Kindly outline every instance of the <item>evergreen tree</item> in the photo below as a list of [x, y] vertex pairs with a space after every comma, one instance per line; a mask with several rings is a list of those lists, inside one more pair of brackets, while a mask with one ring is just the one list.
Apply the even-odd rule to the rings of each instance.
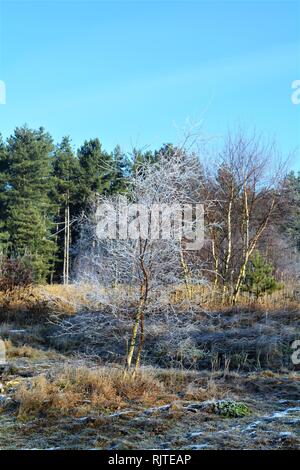
[[174, 145], [170, 143], [166, 143], [168, 144], [163, 144], [161, 148], [157, 151], [154, 152], [154, 159], [155, 161], [162, 157], [162, 156], [167, 159], [172, 159], [174, 156], [179, 150], [178, 148], [174, 147]]
[[300, 252], [300, 171], [297, 175], [293, 172], [288, 175], [285, 182], [285, 185], [288, 190], [288, 211], [286, 211], [288, 214], [288, 220], [285, 220], [284, 226], [282, 227], [284, 232], [286, 233], [292, 242], [293, 246]]
[[153, 163], [157, 160], [157, 156], [158, 152], [153, 153], [152, 151], [146, 151], [144, 152], [141, 150], [134, 148], [132, 154], [131, 170], [133, 173], [138, 172], [145, 162], [148, 161]]
[[120, 146], [117, 145], [114, 149], [111, 155], [112, 163], [112, 171], [111, 178], [110, 193], [121, 193], [126, 192], [128, 179], [130, 175], [130, 163], [125, 154], [121, 150]]
[[51, 176], [50, 155], [53, 147], [51, 138], [42, 128], [33, 131], [25, 126], [21, 128], [16, 128], [14, 134], [8, 139], [5, 157], [3, 162], [5, 178], [4, 187], [5, 200], [4, 209], [6, 216], [6, 230], [10, 233], [7, 242], [8, 255], [30, 256], [34, 271], [34, 275], [37, 282], [45, 281], [50, 270], [54, 260], [55, 244], [50, 235], [52, 226], [53, 206], [49, 197], [52, 181]]
[[248, 266], [244, 282], [241, 290], [254, 294], [258, 298], [264, 294], [270, 294], [282, 288], [282, 284], [278, 283], [273, 275], [273, 266], [266, 261], [257, 250], [252, 257]]
[[104, 151], [98, 138], [85, 141], [78, 151], [78, 157], [81, 169], [80, 183], [81, 193], [81, 204], [83, 209], [85, 209], [94, 194], [101, 194], [110, 193], [112, 184], [113, 174], [113, 162], [111, 154]]
[[79, 227], [75, 220], [80, 220], [83, 213], [88, 213], [96, 194], [108, 194], [125, 191], [125, 176], [128, 172], [128, 165], [125, 156], [121, 151], [120, 147], [116, 147], [111, 154], [104, 151], [98, 138], [87, 141], [78, 149], [77, 157], [74, 156], [69, 139], [65, 137], [61, 144], [56, 148], [53, 161], [53, 169], [55, 180], [55, 193], [54, 198], [57, 204], [57, 216], [56, 239], [58, 246], [58, 255], [56, 263], [56, 275], [62, 278], [64, 283], [68, 283], [72, 258], [72, 247], [75, 247], [79, 234]]
[[2, 137], [0, 134], [0, 258], [6, 253], [8, 238], [9, 236], [6, 225], [7, 215], [7, 164], [6, 147], [2, 139]]

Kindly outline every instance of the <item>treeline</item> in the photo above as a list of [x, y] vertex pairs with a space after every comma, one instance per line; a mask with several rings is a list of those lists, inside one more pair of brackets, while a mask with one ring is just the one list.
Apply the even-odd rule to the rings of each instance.
[[[16, 129], [6, 141], [0, 140], [0, 259], [21, 259], [32, 267], [34, 282], [59, 282], [68, 283], [75, 254], [74, 248], [79, 236], [81, 219], [89, 210], [96, 194], [109, 195], [126, 191], [130, 176], [145, 159], [156, 163], [161, 153], [171, 155], [179, 150], [169, 144], [154, 152], [134, 151], [130, 158], [118, 146], [111, 152], [104, 151], [99, 139], [86, 140], [75, 153], [69, 137], [64, 137], [60, 143], [54, 144], [52, 137], [42, 128], [34, 130], [25, 126]], [[206, 211], [206, 221], [210, 232], [206, 235], [210, 241], [198, 256], [205, 262], [209, 280], [213, 283], [228, 286], [231, 282], [241, 283], [238, 273], [242, 268], [242, 281], [246, 276], [252, 254], [258, 264], [257, 249], [278, 269], [285, 270], [284, 261], [291, 258], [300, 246], [300, 176], [293, 173], [282, 175], [274, 188], [267, 188], [263, 181], [262, 167], [271, 156], [266, 148], [260, 147], [258, 140], [238, 137], [235, 141], [228, 139], [221, 154], [216, 157], [214, 167], [203, 167], [203, 180], [199, 182], [206, 197], [216, 202]], [[240, 259], [245, 260], [245, 266], [240, 266]]]
[[126, 157], [117, 146], [112, 153], [104, 151], [98, 139], [87, 140], [74, 154], [70, 139], [65, 136], [59, 144], [54, 145], [52, 137], [42, 128], [33, 131], [25, 126], [17, 129], [6, 141], [0, 140], [0, 256], [12, 258], [21, 257], [33, 266], [35, 282], [68, 281], [71, 267], [72, 249], [78, 235], [78, 218], [88, 209], [90, 201], [95, 193], [110, 194], [123, 189], [128, 171]]

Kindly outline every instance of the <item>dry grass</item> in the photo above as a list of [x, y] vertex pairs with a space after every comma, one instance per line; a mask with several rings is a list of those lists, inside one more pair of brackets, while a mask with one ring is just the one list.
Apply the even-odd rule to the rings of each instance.
[[92, 286], [82, 284], [78, 285], [76, 284], [66, 285], [55, 284], [51, 285], [47, 285], [36, 288], [37, 292], [45, 299], [49, 302], [53, 311], [68, 314], [73, 314], [82, 309], [94, 308], [99, 307], [99, 305], [93, 304], [89, 298], [89, 293], [92, 288]]
[[68, 367], [60, 371], [53, 379], [41, 374], [28, 384], [22, 384], [15, 393], [15, 399], [20, 403], [19, 412], [19, 417], [33, 416], [41, 413], [80, 416], [84, 415], [92, 410], [106, 412], [118, 410], [129, 406], [133, 407], [139, 405], [148, 406], [165, 403], [170, 397], [167, 393], [162, 383], [157, 380], [151, 373], [139, 373], [134, 380], [131, 376], [124, 376], [121, 369], [90, 369], [86, 367]]
[[19, 358], [23, 357], [31, 359], [35, 359], [39, 357], [40, 357], [40, 351], [30, 346], [25, 345], [18, 347], [13, 345], [11, 341], [9, 340], [5, 340], [5, 342], [7, 358], [11, 359], [14, 358]]
[[217, 400], [222, 399], [227, 396], [228, 390], [224, 387], [212, 380], [209, 380], [206, 387], [204, 386], [200, 387], [195, 383], [188, 384], [185, 395], [185, 399], [190, 400], [200, 401], [211, 400]]
[[[135, 297], [136, 289], [129, 286], [116, 286], [113, 290], [98, 286], [83, 284], [60, 285], [55, 283], [54, 285], [34, 286], [8, 293], [0, 293], [0, 312], [2, 317], [1, 307], [12, 319], [12, 313], [23, 312], [31, 313], [37, 317], [39, 313], [44, 316], [50, 313], [71, 315], [83, 310], [100, 310], [103, 306], [100, 300], [113, 295], [116, 302], [119, 297], [123, 303], [125, 294]], [[222, 292], [215, 291], [208, 285], [190, 286], [188, 293], [185, 285], [167, 286], [161, 294], [162, 308], [172, 305], [179, 311], [184, 311], [191, 301], [195, 306], [209, 310], [214, 310], [229, 307], [231, 302], [222, 299]], [[270, 310], [276, 308], [299, 308], [300, 294], [300, 287], [296, 285], [286, 285], [283, 289], [270, 295], [265, 295], [257, 300], [245, 293], [241, 294], [238, 301], [240, 307], [262, 308]], [[191, 292], [193, 299], [188, 299]]]
[[18, 312], [22, 314], [26, 313], [29, 317], [29, 313], [38, 316], [39, 314], [45, 316], [50, 313], [59, 313], [69, 315], [75, 314], [78, 310], [91, 307], [91, 303], [88, 298], [88, 294], [91, 286], [80, 285], [82, 286], [72, 285], [65, 286], [56, 284], [52, 285], [31, 286], [11, 292], [0, 292], [0, 309], [5, 310], [0, 314], [7, 312], [9, 319], [13, 319], [13, 314], [17, 315]]
[[18, 415], [20, 419], [42, 415], [54, 416], [61, 415], [83, 416], [93, 413], [109, 413], [124, 409], [136, 410], [175, 402], [179, 399], [189, 401], [193, 400], [200, 401], [225, 398], [229, 392], [228, 388], [221, 383], [214, 382], [212, 378], [202, 377], [198, 374], [180, 372], [175, 370], [161, 370], [153, 368], [141, 369], [135, 378], [130, 375], [124, 375], [123, 369], [103, 367], [91, 369], [85, 366], [67, 366], [49, 375], [40, 375], [29, 381], [20, 383], [13, 397], [19, 402]]
[[20, 346], [14, 346], [11, 340], [5, 340], [6, 352], [7, 359], [26, 358], [31, 360], [48, 359], [54, 359], [58, 357], [58, 353], [54, 351], [49, 350], [45, 351], [40, 349], [34, 348], [30, 346], [25, 344]]
[[200, 373], [197, 371], [190, 371], [175, 369], [153, 369], [159, 381], [163, 383], [166, 390], [170, 393], [178, 395], [187, 400], [203, 401], [206, 400], [221, 399], [227, 396], [229, 392], [228, 388], [224, 385], [223, 381], [217, 383], [214, 379], [211, 373]]
[[[224, 299], [222, 289], [214, 289], [208, 285], [190, 285], [188, 293], [185, 285], [179, 285], [169, 289], [168, 298], [171, 303], [175, 305], [187, 301], [191, 294], [191, 302], [209, 309], [218, 309], [231, 305], [229, 298]], [[300, 286], [295, 284], [286, 284], [284, 288], [271, 294], [266, 294], [257, 299], [247, 293], [241, 293], [238, 300], [238, 305], [242, 307], [255, 307], [268, 309], [292, 307], [299, 307], [300, 297]]]

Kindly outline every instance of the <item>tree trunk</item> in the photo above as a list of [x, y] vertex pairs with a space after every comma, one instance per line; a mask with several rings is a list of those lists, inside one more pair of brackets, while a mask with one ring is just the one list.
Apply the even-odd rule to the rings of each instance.
[[144, 261], [143, 257], [146, 248], [147, 240], [143, 250], [140, 242], [140, 265], [143, 277], [142, 283], [140, 287], [140, 297], [138, 306], [133, 327], [131, 337], [129, 348], [126, 360], [125, 374], [130, 370], [134, 353], [136, 348], [139, 325], [141, 327], [141, 331], [140, 338], [136, 360], [135, 369], [133, 373], [133, 377], [135, 375], [140, 364], [141, 353], [144, 340], [144, 310], [148, 297], [148, 291], [149, 287], [148, 282], [148, 274], [144, 265]]
[[270, 206], [268, 213], [258, 229], [255, 235], [251, 241], [249, 241], [247, 250], [245, 251], [243, 263], [242, 263], [237, 280], [235, 286], [232, 298], [232, 302], [235, 304], [239, 295], [241, 286], [243, 281], [245, 277], [247, 267], [249, 259], [253, 252], [256, 246], [259, 239], [267, 226], [275, 204], [275, 199], [273, 199]]
[[248, 198], [246, 182], [244, 184], [244, 255], [245, 255], [249, 247], [249, 230], [250, 218], [249, 209]]
[[184, 275], [184, 279], [187, 292], [189, 301], [190, 300], [192, 300], [193, 290], [192, 291], [191, 280], [190, 271], [188, 266], [184, 258], [184, 256], [182, 246], [180, 248], [180, 260]]
[[229, 264], [231, 259], [232, 251], [232, 211], [233, 205], [234, 189], [232, 185], [231, 191], [230, 198], [228, 206], [227, 221], [227, 251], [224, 268], [223, 279], [224, 277], [223, 296], [223, 303], [225, 300], [225, 298], [228, 285], [228, 276]]
[[[143, 311], [146, 299], [144, 293], [142, 293], [140, 299], [135, 319], [134, 325], [132, 331], [130, 343], [128, 352], [126, 360], [126, 371], [129, 371], [131, 367], [133, 357], [136, 345], [137, 339], [138, 329], [140, 325], [141, 319], [143, 316]], [[139, 359], [140, 360], [141, 351], [140, 350]], [[139, 364], [139, 362], [137, 366], [136, 364], [136, 370]], [[142, 287], [142, 291], [144, 290]]]
[[70, 240], [70, 214], [69, 199], [67, 196], [67, 200], [65, 208], [65, 218], [64, 223], [65, 227], [64, 234], [64, 247], [63, 266], [63, 284], [66, 285], [69, 283], [69, 262]]
[[67, 209], [67, 235], [66, 240], [67, 244], [66, 249], [66, 284], [69, 284], [69, 271], [70, 273], [69, 264], [70, 246], [70, 209], [69, 204], [68, 202]]
[[140, 364], [141, 356], [144, 340], [144, 313], [142, 313], [140, 320], [140, 337], [137, 354], [136, 362], [135, 366], [134, 375], [136, 374], [139, 368]]
[[212, 254], [214, 262], [214, 277], [215, 275], [214, 284], [214, 292], [216, 293], [219, 281], [219, 259], [216, 250], [216, 243], [214, 235], [212, 237]]

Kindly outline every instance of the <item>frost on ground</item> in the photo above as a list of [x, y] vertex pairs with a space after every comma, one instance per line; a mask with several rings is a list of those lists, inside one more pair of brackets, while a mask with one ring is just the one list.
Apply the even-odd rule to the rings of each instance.
[[36, 322], [24, 325], [3, 324], [1, 335], [5, 338], [8, 364], [1, 369], [0, 411], [0, 449], [7, 449], [281, 449], [295, 449], [300, 447], [300, 376], [291, 363], [289, 345], [299, 321], [299, 312], [269, 313], [267, 321], [263, 312], [227, 312], [216, 314], [178, 318], [172, 326], [159, 318], [148, 325], [142, 368], [134, 380], [123, 375], [122, 351], [124, 344], [121, 340], [130, 324], [126, 319], [117, 319], [107, 324], [105, 335], [98, 340], [92, 338], [89, 350], [85, 350], [84, 335], [61, 337], [57, 326]]

